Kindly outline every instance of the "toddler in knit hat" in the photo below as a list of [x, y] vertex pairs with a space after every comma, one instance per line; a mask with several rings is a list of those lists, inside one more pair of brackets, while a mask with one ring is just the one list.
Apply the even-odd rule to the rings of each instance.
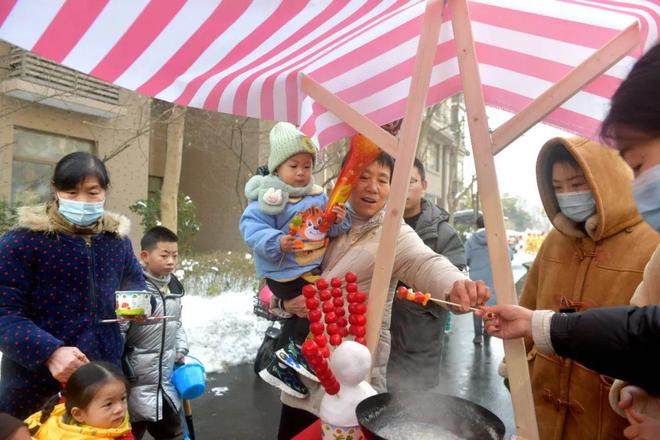
[[[245, 241], [253, 252], [257, 276], [265, 278], [270, 289], [279, 301], [292, 299], [300, 295], [304, 285], [314, 282], [320, 272], [319, 268], [328, 240], [325, 232], [321, 232], [319, 228], [328, 198], [321, 188], [314, 184], [312, 173], [316, 158], [317, 148], [313, 141], [290, 123], [280, 122], [275, 125], [270, 133], [270, 151], [267, 176], [253, 176], [246, 184], [245, 193], [249, 203], [240, 220], [240, 231]], [[309, 333], [309, 320], [294, 315], [283, 324], [274, 359], [259, 374], [265, 381], [298, 398], [307, 397], [308, 391], [296, 372], [318, 382], [313, 371], [300, 353], [300, 347]], [[326, 234], [332, 238], [350, 230], [350, 219], [343, 204], [332, 207], [338, 219]]]

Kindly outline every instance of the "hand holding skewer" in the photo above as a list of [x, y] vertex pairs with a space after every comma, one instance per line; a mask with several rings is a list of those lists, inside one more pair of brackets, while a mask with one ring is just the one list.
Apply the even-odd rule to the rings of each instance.
[[[402, 286], [397, 289], [396, 295], [398, 299], [412, 301], [425, 307], [429, 301], [454, 307], [454, 308], [466, 311], [464, 306], [456, 302], [438, 299], [431, 297], [430, 293], [425, 294], [419, 291], [413, 291], [412, 289]], [[473, 307], [467, 307], [467, 310], [478, 312], [480, 309]], [[489, 297], [489, 292], [486, 293]]]

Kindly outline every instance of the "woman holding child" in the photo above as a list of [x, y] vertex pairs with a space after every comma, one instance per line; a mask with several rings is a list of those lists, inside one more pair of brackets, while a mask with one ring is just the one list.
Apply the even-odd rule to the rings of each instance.
[[[380, 334], [380, 339], [373, 362], [371, 383], [379, 391], [386, 391], [385, 369], [389, 356], [390, 343], [389, 330], [389, 320], [395, 285], [398, 280], [441, 299], [449, 297], [451, 301], [462, 305], [461, 309], [453, 311], [460, 313], [468, 310], [468, 305], [482, 304], [488, 300], [489, 294], [483, 282], [472, 282], [446, 258], [433, 252], [408, 225], [402, 224], [397, 241], [394, 267]], [[321, 264], [323, 278], [342, 277], [350, 270], [358, 275], [358, 289], [368, 292], [374, 268], [375, 258], [381, 235], [386, 203], [388, 199], [394, 162], [390, 156], [382, 152], [362, 173], [352, 191], [347, 208], [352, 224], [348, 232], [330, 241]], [[283, 403], [278, 438], [288, 440], [315, 421], [323, 393], [318, 383], [302, 378], [309, 391], [309, 397], [302, 399], [282, 394]], [[298, 296], [282, 302], [286, 311], [301, 317], [306, 317], [305, 297]]]
[[3, 354], [0, 387], [0, 411], [24, 418], [39, 409], [49, 397], [56, 393], [76, 369], [92, 360], [106, 361], [119, 366], [124, 345], [118, 324], [100, 324], [100, 320], [115, 317], [115, 290], [146, 290], [143, 274], [128, 238], [129, 224], [128, 218], [103, 210], [110, 181], [106, 168], [99, 159], [89, 153], [77, 152], [66, 156], [57, 163], [52, 180], [53, 200], [47, 204], [19, 209], [18, 226], [0, 237], [0, 350]]

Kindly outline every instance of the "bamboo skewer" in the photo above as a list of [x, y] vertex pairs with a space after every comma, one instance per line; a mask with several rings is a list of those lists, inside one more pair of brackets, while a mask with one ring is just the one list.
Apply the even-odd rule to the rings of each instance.
[[[437, 303], [444, 304], [459, 308], [463, 307], [460, 304], [444, 300], [442, 300], [431, 297], [429, 300]], [[469, 307], [469, 310], [475, 311], [481, 311], [477, 308], [473, 307]]]

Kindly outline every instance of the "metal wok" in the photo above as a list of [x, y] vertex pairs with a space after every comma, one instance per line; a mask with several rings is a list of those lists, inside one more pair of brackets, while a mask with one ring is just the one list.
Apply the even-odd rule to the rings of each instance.
[[461, 398], [437, 393], [421, 392], [404, 392], [394, 394], [386, 393], [375, 395], [364, 400], [356, 407], [356, 415], [365, 437], [369, 440], [400, 440], [411, 439], [420, 440], [428, 438], [437, 440], [448, 439], [500, 440], [504, 438], [505, 427], [502, 421], [493, 413], [477, 404]]

